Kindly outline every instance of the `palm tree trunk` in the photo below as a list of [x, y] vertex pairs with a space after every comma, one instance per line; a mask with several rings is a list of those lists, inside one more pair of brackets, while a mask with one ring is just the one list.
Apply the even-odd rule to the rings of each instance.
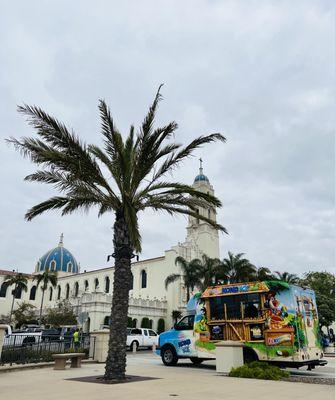
[[187, 288], [187, 303], [190, 299], [190, 289], [188, 285], [187, 284], [186, 290]]
[[44, 299], [45, 290], [42, 289], [42, 296], [40, 310], [39, 321], [39, 325], [41, 325], [42, 313], [42, 311]]
[[131, 281], [131, 260], [133, 253], [133, 248], [130, 239], [127, 225], [122, 211], [117, 211], [114, 226], [114, 255], [115, 261], [113, 287], [113, 296], [111, 314], [111, 319], [109, 343], [108, 353], [106, 363], [104, 380], [115, 380], [120, 381], [125, 380], [126, 360], [127, 321], [128, 315], [129, 292]]
[[13, 295], [11, 308], [9, 321], [9, 325], [10, 325], [12, 320], [13, 306], [14, 308], [15, 295], [16, 291], [15, 290], [15, 288], [12, 293]]

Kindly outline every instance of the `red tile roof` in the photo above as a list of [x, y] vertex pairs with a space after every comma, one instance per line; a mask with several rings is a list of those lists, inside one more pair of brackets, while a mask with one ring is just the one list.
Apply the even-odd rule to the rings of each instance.
[[[19, 272], [11, 270], [6, 270], [0, 269], [0, 275], [15, 275]], [[28, 277], [32, 276], [30, 275], [32, 274], [24, 273], [22, 274]]]

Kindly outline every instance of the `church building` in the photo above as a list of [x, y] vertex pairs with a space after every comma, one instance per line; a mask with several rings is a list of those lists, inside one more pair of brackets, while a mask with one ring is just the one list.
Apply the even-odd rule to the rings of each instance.
[[[182, 256], [188, 261], [194, 258], [200, 258], [204, 254], [212, 258], [219, 258], [219, 235], [218, 231], [205, 222], [193, 217], [188, 217], [186, 240], [173, 246], [158, 257], [133, 262], [131, 267], [133, 278], [132, 287], [130, 291], [129, 308], [128, 314], [132, 319], [133, 326], [141, 327], [142, 318], [148, 318], [153, 329], [157, 329], [159, 320], [163, 319], [166, 330], [172, 326], [172, 311], [176, 310], [184, 312], [186, 304], [186, 292], [182, 278], [177, 280], [165, 289], [165, 278], [172, 274], [182, 274], [179, 266], [174, 264], [177, 256]], [[89, 271], [81, 271], [79, 263], [72, 253], [65, 246], [62, 234], [58, 246], [50, 250], [39, 259], [32, 274], [27, 274], [28, 280], [28, 290], [17, 295], [14, 306], [23, 301], [29, 302], [39, 308], [41, 301], [42, 291], [40, 287], [36, 290], [36, 283], [33, 279], [34, 274], [43, 272], [47, 268], [53, 271], [57, 271], [58, 281], [56, 288], [49, 287], [45, 293], [44, 304], [45, 309], [55, 307], [58, 301], [66, 299], [71, 303], [78, 318], [79, 323], [86, 332], [100, 329], [109, 322], [109, 318], [112, 301], [113, 279], [114, 267], [96, 269]], [[6, 286], [4, 279], [7, 274], [16, 274], [12, 271], [0, 270], [0, 315], [9, 314], [12, 301], [11, 288]], [[202, 165], [198, 175], [194, 179], [193, 187], [200, 191], [214, 194], [214, 190], [208, 178], [204, 175]], [[216, 221], [216, 211], [199, 207], [198, 213]]]

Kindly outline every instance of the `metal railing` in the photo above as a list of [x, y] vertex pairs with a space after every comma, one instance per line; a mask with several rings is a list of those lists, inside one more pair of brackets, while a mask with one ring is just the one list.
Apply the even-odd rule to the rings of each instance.
[[88, 358], [91, 344], [93, 350], [90, 356], [94, 358], [95, 338], [88, 335], [84, 335], [80, 336], [79, 341], [75, 342], [72, 337], [62, 339], [54, 336], [39, 336], [31, 334], [26, 336], [12, 335], [4, 339], [3, 347], [0, 358], [0, 365], [9, 364], [16, 364], [35, 363], [53, 361], [52, 354], [74, 352], [85, 352]]

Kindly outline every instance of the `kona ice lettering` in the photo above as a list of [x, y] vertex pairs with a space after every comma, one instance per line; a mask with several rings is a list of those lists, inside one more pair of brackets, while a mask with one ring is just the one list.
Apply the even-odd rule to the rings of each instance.
[[190, 351], [191, 340], [189, 339], [188, 339], [178, 342], [178, 347], [181, 348], [182, 352], [185, 353], [189, 353]]

